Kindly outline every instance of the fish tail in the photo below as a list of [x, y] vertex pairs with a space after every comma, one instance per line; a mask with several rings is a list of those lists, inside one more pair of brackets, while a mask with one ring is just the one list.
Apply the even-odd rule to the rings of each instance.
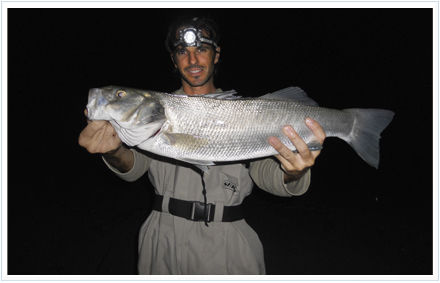
[[348, 136], [343, 139], [352, 146], [359, 156], [370, 165], [376, 168], [378, 168], [380, 156], [379, 153], [379, 145], [380, 133], [386, 128], [393, 118], [394, 112], [388, 110], [376, 109], [346, 109], [342, 111], [351, 113], [355, 119], [352, 131]]

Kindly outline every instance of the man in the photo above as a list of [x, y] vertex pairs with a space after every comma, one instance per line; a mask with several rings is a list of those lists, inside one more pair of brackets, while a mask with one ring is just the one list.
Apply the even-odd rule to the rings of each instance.
[[[301, 195], [307, 190], [310, 182], [310, 169], [320, 151], [311, 152], [291, 126], [285, 126], [283, 130], [298, 150], [296, 154], [292, 152], [274, 136], [267, 140], [279, 153], [275, 158], [271, 158], [245, 163], [211, 166], [208, 174], [201, 174], [198, 169], [185, 163], [159, 156], [142, 154], [134, 149], [129, 149], [124, 146], [110, 123], [102, 121], [89, 122], [88, 126], [80, 133], [79, 144], [92, 153], [101, 153], [104, 161], [115, 174], [127, 181], [134, 181], [148, 171], [149, 177], [155, 188], [156, 196], [153, 211], [140, 229], [139, 240], [139, 257], [138, 268], [140, 274], [265, 274], [263, 249], [257, 234], [247, 225], [240, 212], [240, 205], [244, 198], [251, 193], [254, 182], [261, 188], [273, 194], [281, 196]], [[192, 95], [223, 92], [214, 86], [215, 67], [219, 60], [220, 52], [218, 27], [212, 20], [196, 18], [184, 18], [171, 25], [167, 37], [166, 44], [172, 60], [181, 77], [182, 87], [174, 93]], [[326, 135], [320, 125], [311, 119], [306, 119], [306, 123], [322, 144]]]

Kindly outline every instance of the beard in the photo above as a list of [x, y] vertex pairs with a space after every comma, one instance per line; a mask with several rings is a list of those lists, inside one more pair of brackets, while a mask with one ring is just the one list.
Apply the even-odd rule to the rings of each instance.
[[197, 87], [202, 86], [209, 82], [213, 77], [213, 70], [211, 70], [203, 79], [201, 76], [197, 76], [190, 78], [189, 79], [186, 75], [179, 71], [180, 73], [181, 79], [182, 79], [192, 87]]
[[187, 70], [193, 68], [199, 68], [205, 70], [207, 69], [197, 65], [193, 65], [186, 68], [182, 71], [181, 69], [178, 69], [181, 79], [185, 81], [186, 83], [192, 87], [199, 87], [204, 85], [212, 79], [214, 74], [214, 69], [209, 69], [209, 70], [204, 77], [200, 76], [187, 76], [185, 72]]

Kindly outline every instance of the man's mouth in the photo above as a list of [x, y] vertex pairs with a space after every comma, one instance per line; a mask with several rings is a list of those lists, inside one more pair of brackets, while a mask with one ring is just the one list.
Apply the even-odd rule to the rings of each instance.
[[197, 69], [195, 70], [188, 70], [188, 72], [192, 74], [196, 74], [202, 72], [202, 69]]

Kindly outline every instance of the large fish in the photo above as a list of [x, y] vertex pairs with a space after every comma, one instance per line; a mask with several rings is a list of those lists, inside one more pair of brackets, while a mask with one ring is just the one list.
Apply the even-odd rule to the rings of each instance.
[[88, 112], [88, 120], [107, 120], [111, 122], [122, 141], [129, 146], [136, 146], [143, 150], [194, 164], [203, 170], [217, 162], [236, 161], [263, 157], [279, 154], [268, 142], [269, 136], [275, 136], [293, 151], [297, 149], [282, 132], [283, 125], [292, 125], [301, 138], [306, 142], [311, 150], [318, 150], [322, 148], [313, 133], [305, 124], [305, 119], [309, 117], [317, 121], [323, 128], [327, 137], [337, 137], [346, 141], [370, 165], [377, 168], [379, 163], [379, 144], [380, 134], [391, 121], [394, 113], [388, 110], [374, 109], [353, 109], [337, 110], [320, 107], [299, 88], [292, 87], [256, 98], [242, 98], [234, 95], [234, 91], [213, 94], [189, 96], [172, 94], [124, 87], [110, 86], [101, 88], [94, 88], [89, 91]]

